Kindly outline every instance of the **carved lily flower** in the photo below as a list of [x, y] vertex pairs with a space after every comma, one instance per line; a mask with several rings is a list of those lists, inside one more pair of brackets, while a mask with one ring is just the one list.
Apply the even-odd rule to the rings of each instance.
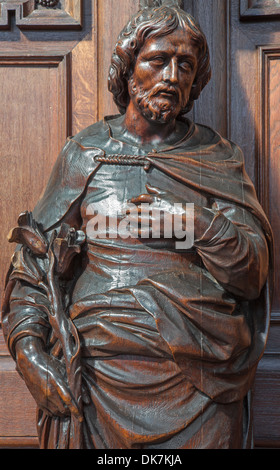
[[69, 267], [72, 260], [75, 255], [81, 252], [81, 246], [85, 241], [85, 235], [83, 231], [77, 231], [73, 228], [72, 228], [67, 224], [62, 224], [59, 233], [54, 235], [54, 238], [52, 244], [52, 248], [57, 262], [56, 267], [56, 271], [58, 275], [65, 273]]
[[14, 279], [16, 280], [20, 279], [33, 285], [38, 286], [43, 282], [43, 276], [41, 271], [38, 265], [30, 254], [27, 250], [26, 247], [22, 247], [20, 250], [15, 252], [12, 258], [12, 262], [13, 270], [10, 276], [10, 279]]
[[8, 241], [18, 243], [28, 247], [35, 255], [42, 256], [46, 254], [48, 249], [48, 245], [47, 241], [43, 235], [40, 231], [38, 225], [34, 219], [31, 212], [26, 211], [21, 213], [18, 219], [18, 227], [11, 230], [8, 236]]
[[10, 280], [23, 280], [44, 290], [45, 296], [41, 291], [30, 296], [37, 307], [46, 312], [52, 331], [52, 342], [56, 337], [62, 350], [65, 361], [68, 381], [72, 395], [76, 402], [79, 411], [78, 415], [71, 415], [71, 432], [77, 444], [77, 448], [81, 448], [82, 434], [82, 428], [81, 424], [83, 420], [82, 405], [82, 373], [80, 355], [81, 350], [78, 332], [65, 307], [65, 300], [60, 288], [60, 284], [57, 278], [66, 272], [74, 256], [81, 251], [81, 246], [85, 241], [86, 237], [83, 231], [77, 231], [66, 224], [62, 224], [59, 233], [53, 230], [49, 244], [40, 231], [39, 227], [29, 212], [24, 212], [18, 219], [19, 226], [11, 231], [8, 238], [10, 242], [16, 242], [22, 245], [12, 258], [13, 269], [10, 275]]

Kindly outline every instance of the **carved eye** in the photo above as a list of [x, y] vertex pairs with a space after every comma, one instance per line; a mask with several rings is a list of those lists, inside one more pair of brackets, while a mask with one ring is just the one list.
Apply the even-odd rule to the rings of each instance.
[[188, 61], [183, 61], [185, 62], [181, 62], [179, 65], [182, 70], [186, 72], [192, 72], [194, 68], [193, 64], [192, 63]]
[[163, 65], [165, 62], [165, 58], [160, 56], [155, 56], [157, 57], [152, 57], [149, 61], [154, 64], [157, 65]]

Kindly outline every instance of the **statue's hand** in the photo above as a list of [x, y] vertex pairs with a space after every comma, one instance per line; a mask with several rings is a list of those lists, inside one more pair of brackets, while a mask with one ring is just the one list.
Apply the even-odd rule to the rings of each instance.
[[65, 370], [61, 362], [57, 359], [49, 355], [44, 351], [42, 343], [40, 339], [31, 337], [26, 337], [19, 340], [16, 345], [17, 366], [23, 377], [28, 388], [39, 407], [49, 414], [59, 416], [65, 416], [73, 414], [79, 417], [79, 411], [70, 393], [67, 382]]
[[138, 235], [143, 238], [157, 238], [154, 234], [158, 234], [158, 238], [177, 238], [178, 229], [177, 231], [176, 228], [186, 231], [189, 227], [193, 228], [193, 220], [189, 220], [193, 216], [193, 212], [186, 210], [186, 203], [168, 191], [146, 185], [148, 193], [147, 194], [143, 194], [131, 199], [130, 203], [138, 209], [136, 210], [132, 207], [129, 212], [130, 214], [130, 219], [136, 228], [138, 220]]
[[[210, 210], [204, 207], [198, 206], [195, 204], [191, 205], [189, 201], [184, 201], [168, 191], [146, 185], [148, 193], [132, 198], [130, 202], [137, 207], [137, 211], [130, 211], [130, 217], [133, 223], [133, 218], [135, 218], [134, 227], [137, 219], [139, 225], [138, 232], [138, 236], [146, 238], [152, 237], [156, 229], [158, 231], [160, 238], [177, 238], [177, 234], [185, 234], [191, 239], [195, 239], [200, 238], [203, 234], [210, 226], [214, 217], [214, 213]], [[166, 231], [166, 226], [174, 229]], [[161, 216], [159, 218], [159, 212], [161, 212]], [[140, 227], [141, 223], [144, 230]], [[150, 209], [158, 209], [153, 211]]]

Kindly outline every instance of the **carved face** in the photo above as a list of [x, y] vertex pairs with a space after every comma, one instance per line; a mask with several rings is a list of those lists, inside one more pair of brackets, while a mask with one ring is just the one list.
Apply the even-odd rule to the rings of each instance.
[[175, 119], [188, 102], [190, 93], [196, 74], [198, 62], [198, 48], [192, 43], [191, 38], [185, 30], [179, 28], [169, 35], [158, 38], [152, 38], [147, 40], [141, 50], [137, 58], [133, 74], [129, 82], [129, 93], [132, 104], [148, 119], [165, 123]]

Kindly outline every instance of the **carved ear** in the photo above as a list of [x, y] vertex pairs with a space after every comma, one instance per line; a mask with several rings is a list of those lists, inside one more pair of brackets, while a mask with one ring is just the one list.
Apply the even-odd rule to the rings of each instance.
[[147, 7], [151, 7], [149, 8], [160, 6], [165, 6], [163, 5], [170, 6], [181, 7], [183, 2], [181, 1], [183, 0], [140, 0], [140, 9]]

